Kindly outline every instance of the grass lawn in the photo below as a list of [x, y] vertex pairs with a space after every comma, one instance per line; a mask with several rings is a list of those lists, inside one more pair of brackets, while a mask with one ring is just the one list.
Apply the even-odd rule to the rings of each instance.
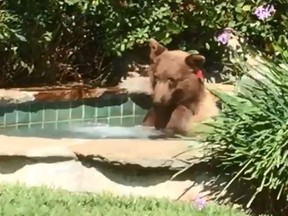
[[121, 197], [117, 197], [106, 194], [100, 195], [73, 193], [57, 190], [50, 190], [46, 188], [29, 188], [21, 186], [1, 185], [0, 188], [0, 215], [7, 216], [56, 216], [98, 216], [102, 215], [109, 216], [126, 216], [128, 215], [135, 216], [139, 215], [144, 216], [175, 216], [179, 215], [184, 216], [231, 216], [245, 216], [245, 214], [236, 210], [224, 206], [220, 206], [213, 204], [206, 204], [202, 210], [198, 209], [195, 204], [182, 203], [178, 202], [169, 202], [168, 200], [160, 199]]

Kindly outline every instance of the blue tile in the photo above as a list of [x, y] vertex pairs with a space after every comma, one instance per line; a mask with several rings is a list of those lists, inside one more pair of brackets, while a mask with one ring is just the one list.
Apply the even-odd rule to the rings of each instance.
[[57, 105], [56, 103], [48, 102], [44, 104], [44, 120], [42, 121], [47, 122], [55, 122], [56, 120], [56, 115]]
[[70, 118], [70, 112], [72, 111], [71, 109], [71, 105], [72, 105], [70, 101], [63, 101], [65, 102], [61, 102], [57, 104], [58, 106], [57, 105], [58, 114], [58, 118], [57, 116], [58, 121], [67, 120], [71, 119]]
[[16, 112], [17, 114], [17, 107], [15, 106], [7, 106], [5, 110], [5, 113], [4, 118], [5, 124], [6, 126], [11, 125], [16, 125], [17, 123]]
[[34, 123], [39, 123], [43, 122], [44, 118], [44, 104], [40, 102], [34, 102], [36, 103], [31, 103], [30, 106], [30, 121]]
[[26, 103], [24, 104], [18, 104], [17, 112], [17, 116], [18, 120], [17, 124], [28, 123], [29, 123], [29, 117], [30, 109], [30, 105]]

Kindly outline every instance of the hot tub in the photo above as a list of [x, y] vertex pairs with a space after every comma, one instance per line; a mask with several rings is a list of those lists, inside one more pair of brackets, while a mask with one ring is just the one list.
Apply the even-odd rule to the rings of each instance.
[[141, 94], [129, 94], [124, 91], [108, 91], [102, 94], [98, 97], [91, 95], [83, 97], [83, 92], [81, 93], [82, 97], [75, 97], [75, 92], [71, 89], [68, 97], [62, 90], [58, 90], [56, 97], [54, 91], [54, 100], [51, 96], [53, 94], [50, 90], [37, 95], [36, 100], [19, 103], [0, 103], [0, 134], [8, 136], [33, 137], [53, 138], [57, 139], [65, 137], [68, 138], [96, 139], [115, 138], [119, 139], [123, 138], [136, 139], [143, 139], [156, 138], [161, 133], [151, 128], [141, 126], [144, 117], [147, 111], [151, 106], [151, 100], [149, 95]]

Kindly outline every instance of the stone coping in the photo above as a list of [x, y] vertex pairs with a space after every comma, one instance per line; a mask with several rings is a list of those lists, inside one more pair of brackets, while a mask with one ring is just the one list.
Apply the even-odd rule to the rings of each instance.
[[83, 86], [72, 86], [60, 87], [57, 86], [53, 87], [34, 88], [16, 89], [0, 89], [0, 102], [10, 104], [17, 103], [15, 104], [33, 101], [55, 101], [76, 100], [94, 98], [98, 98], [105, 94], [111, 94], [111, 93], [115, 95], [120, 94], [127, 94], [127, 90], [117, 87], [105, 88], [90, 88]]
[[[55, 86], [23, 88], [4, 89], [0, 89], [0, 104], [4, 104], [22, 103], [32, 101], [52, 101], [75, 100], [94, 98], [97, 98], [105, 94], [111, 94], [115, 95], [120, 94], [143, 94], [150, 95], [152, 92], [150, 85], [149, 77], [129, 77], [124, 80], [122, 80], [118, 86], [105, 88], [98, 88], [90, 87], [86, 85], [76, 84], [78, 85]], [[213, 89], [217, 89], [222, 90], [226, 92], [233, 92], [235, 89], [234, 85], [222, 84], [216, 84], [206, 83], [206, 87]]]
[[[105, 163], [116, 166], [123, 165], [133, 165], [145, 168], [163, 168], [171, 170], [180, 170], [188, 165], [188, 160], [196, 163], [200, 162], [199, 159], [203, 154], [201, 147], [203, 146], [195, 141], [181, 140], [155, 140], [107, 139], [99, 139], [95, 140], [83, 139], [52, 139], [28, 137], [17, 137], [3, 136], [0, 136], [0, 157], [7, 156], [22, 156], [34, 158], [62, 157], [70, 160], [85, 157], [94, 161]], [[193, 145], [193, 151], [186, 152], [189, 145]]]

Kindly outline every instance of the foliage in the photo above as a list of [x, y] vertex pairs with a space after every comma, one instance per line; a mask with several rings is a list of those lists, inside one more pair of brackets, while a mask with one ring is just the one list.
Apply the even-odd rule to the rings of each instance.
[[211, 204], [203, 209], [199, 210], [190, 204], [172, 202], [162, 199], [123, 197], [115, 197], [108, 194], [99, 195], [87, 194], [74, 194], [69, 192], [59, 191], [52, 191], [46, 188], [27, 188], [19, 186], [1, 185], [0, 190], [0, 214], [3, 215], [17, 216], [24, 215], [35, 215], [44, 216], [49, 215], [54, 216], [64, 215], [62, 216], [91, 215], [95, 216], [100, 215], [111, 216], [120, 215], [129, 215], [133, 216], [138, 215], [157, 215], [162, 216], [177, 215], [186, 216], [184, 215], [209, 216], [222, 215], [220, 216], [231, 215], [240, 216], [245, 214], [227, 207], [224, 207]]
[[[200, 24], [202, 28], [208, 28], [216, 30], [220, 30], [227, 27], [235, 29], [235, 30], [243, 33], [245, 37], [250, 40], [251, 44], [258, 44], [265, 52], [272, 54], [279, 54], [283, 51], [285, 51], [285, 55], [288, 54], [286, 50], [287, 44], [287, 30], [286, 26], [288, 25], [287, 20], [288, 15], [286, 10], [283, 9], [288, 5], [288, 0], [266, 1], [261, 0], [243, 1], [239, 0], [226, 2], [215, 0], [207, 0], [204, 4], [200, 5], [199, 9], [194, 14], [194, 16], [198, 15]], [[276, 15], [263, 20], [259, 20], [254, 13], [257, 7], [270, 3], [276, 7]], [[200, 19], [204, 17], [206, 19]]]
[[[76, 5], [72, 5], [68, 2], [64, 1], [47, 0], [41, 1], [25, 0], [19, 1], [4, 1], [2, 7], [5, 12], [9, 11], [8, 17], [14, 17], [15, 22], [9, 24], [7, 28], [0, 32], [1, 35], [6, 35], [9, 31], [17, 32], [17, 36], [9, 39], [0, 40], [1, 66], [2, 66], [0, 75], [1, 79], [0, 86], [23, 85], [27, 79], [34, 85], [45, 82], [48, 83], [65, 80], [82, 81], [88, 73], [95, 72], [89, 78], [94, 79], [94, 74], [99, 76], [102, 71], [97, 71], [102, 62], [100, 48], [97, 42], [97, 38], [93, 31], [95, 31], [95, 25], [92, 19], [87, 25], [83, 7]], [[81, 71], [82, 78], [77, 73]]]
[[[288, 146], [288, 126], [287, 122], [288, 116], [288, 82], [287, 67], [268, 61], [262, 58], [253, 68], [242, 60], [242, 70], [246, 71], [247, 75], [250, 79], [250, 82], [242, 83], [242, 87], [236, 95], [230, 95], [223, 93], [214, 91], [214, 94], [219, 98], [223, 105], [223, 109], [212, 124], [208, 124], [214, 128], [212, 129], [205, 139], [212, 147], [209, 156], [217, 160], [220, 166], [224, 171], [229, 173], [232, 179], [228, 186], [234, 181], [242, 181], [247, 182], [253, 186], [254, 193], [247, 205], [248, 207], [259, 194], [264, 192], [270, 194], [273, 201], [280, 199], [286, 199], [288, 194], [288, 177], [286, 172], [288, 169], [287, 159], [288, 154], [287, 150]], [[256, 72], [262, 76], [262, 80], [251, 75], [251, 70]]]
[[47, 0], [41, 1], [31, 0], [11, 1], [5, 0], [2, 4], [0, 40], [0, 51], [2, 58], [0, 62], [2, 66], [0, 74], [0, 86], [11, 85], [17, 80], [16, 86], [22, 84], [24, 79], [35, 80], [34, 85], [38, 82], [50, 82], [70, 80], [79, 82], [88, 79], [98, 79], [98, 85], [106, 81], [107, 74], [103, 74], [103, 70], [107, 68], [112, 57], [118, 56], [131, 49], [146, 43], [150, 37], [155, 37], [165, 44], [171, 42], [173, 34], [178, 34], [185, 26], [180, 16], [182, 12], [179, 7], [172, 8], [181, 1], [175, 2], [170, 0], [166, 1], [138, 1], [130, 2], [123, 0], [118, 1], [88, 0]]
[[[204, 5], [200, 0], [191, 1], [187, 0], [150, 0], [146, 1], [134, 0], [45, 0], [41, 1], [31, 0], [5, 0], [1, 2], [0, 24], [0, 52], [1, 56], [0, 65], [0, 87], [24, 85], [26, 79], [29, 84], [64, 82], [70, 81], [85, 82], [90, 79], [98, 85], [103, 85], [110, 81], [107, 73], [113, 72], [115, 76], [120, 74], [117, 64], [114, 68], [109, 64], [115, 59], [131, 50], [146, 47], [148, 39], [153, 37], [165, 45], [186, 50], [195, 49], [206, 55], [209, 62], [221, 62], [226, 59], [227, 51], [224, 47], [220, 46], [215, 39], [217, 32], [229, 27], [242, 32], [245, 37], [267, 55], [280, 57], [281, 55], [288, 56], [287, 35], [287, 0], [268, 1], [258, 0], [245, 1], [239, 0], [225, 2], [218, 0], [206, 0]], [[273, 3], [277, 12], [274, 16], [264, 20], [259, 20], [254, 14], [255, 8], [265, 3]]]
[[101, 28], [104, 35], [103, 42], [105, 46], [105, 50], [108, 54], [113, 53], [120, 55], [126, 50], [141, 45], [146, 44], [150, 37], [154, 37], [161, 41], [164, 45], [169, 44], [172, 40], [173, 34], [177, 35], [186, 27], [181, 16], [182, 12], [177, 4], [181, 4], [183, 0], [176, 0], [158, 1], [154, 0], [146, 1], [137, 0], [131, 1], [124, 1], [124, 0], [117, 3], [110, 1], [100, 1], [96, 7], [92, 9], [99, 17], [99, 21], [102, 21], [98, 24]]
[[[225, 79], [230, 79], [223, 72], [228, 72], [235, 76], [235, 72], [229, 58], [229, 51], [228, 47], [219, 47], [219, 43], [214, 39], [226, 28], [230, 28], [237, 32], [241, 32], [241, 37], [243, 37], [247, 43], [251, 44], [265, 56], [274, 60], [279, 59], [288, 58], [288, 54], [287, 49], [288, 45], [287, 34], [287, 18], [288, 14], [286, 10], [282, 10], [288, 6], [288, 1], [286, 0], [267, 1], [259, 0], [244, 1], [240, 0], [225, 2], [218, 0], [207, 0], [203, 5], [203, 1], [198, 0], [188, 3], [186, 1], [186, 5], [192, 5], [193, 9], [192, 12], [184, 13], [184, 22], [189, 28], [184, 29], [182, 35], [189, 35], [184, 38], [189, 49], [193, 48], [205, 53], [208, 60], [224, 62], [226, 63], [221, 75]], [[259, 6], [270, 4], [275, 7], [276, 13], [261, 21], [256, 15], [255, 12]]]

